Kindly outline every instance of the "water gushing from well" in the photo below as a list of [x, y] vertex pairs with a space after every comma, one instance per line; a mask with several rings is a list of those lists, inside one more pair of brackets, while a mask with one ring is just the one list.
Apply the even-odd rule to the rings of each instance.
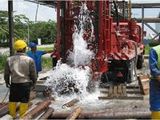
[[83, 66], [81, 65], [85, 66], [89, 64], [90, 64], [91, 60], [94, 56], [93, 50], [92, 52], [91, 50], [87, 48], [87, 42], [84, 40], [83, 35], [88, 31], [85, 31], [87, 26], [91, 27], [86, 29], [91, 29], [91, 34], [88, 39], [92, 39], [93, 35], [94, 28], [92, 22], [91, 17], [90, 19], [89, 13], [90, 13], [85, 3], [83, 3], [81, 7], [79, 16], [77, 17], [78, 19], [78, 23], [80, 24], [75, 24], [74, 27], [74, 32], [72, 36], [73, 42], [73, 50], [68, 57], [68, 59], [69, 59], [75, 64], [73, 65], [77, 67], [78, 66]]
[[[77, 97], [77, 95], [81, 98], [87, 95], [88, 93], [86, 89], [88, 85], [88, 83], [91, 79], [91, 71], [90, 67], [87, 67], [91, 64], [91, 60], [94, 56], [94, 52], [87, 48], [87, 44], [86, 40], [84, 40], [83, 36], [85, 32], [86, 26], [89, 26], [91, 30], [91, 33], [89, 38], [87, 39], [92, 39], [93, 37], [93, 33], [94, 29], [91, 18], [90, 19], [89, 12], [90, 12], [87, 8], [86, 4], [84, 3], [83, 2], [80, 10], [80, 14], [77, 16], [79, 25], [76, 21], [74, 25], [74, 30], [75, 30], [72, 36], [73, 40], [73, 51], [69, 51], [70, 53], [67, 60], [70, 61], [71, 66], [67, 64], [63, 64], [59, 61], [57, 65], [53, 71], [51, 71], [51, 73], [49, 77], [46, 82], [47, 87], [48, 86], [51, 86], [55, 96], [63, 97], [64, 94], [65, 96], [72, 95], [72, 97]], [[68, 97], [71, 99], [71, 96]]]

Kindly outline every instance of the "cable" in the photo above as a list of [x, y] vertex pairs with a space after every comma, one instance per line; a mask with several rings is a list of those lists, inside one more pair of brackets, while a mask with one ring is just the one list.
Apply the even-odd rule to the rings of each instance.
[[7, 92], [1, 102], [1, 103], [5, 103], [4, 102], [6, 99], [9, 93], [9, 89], [8, 88]]

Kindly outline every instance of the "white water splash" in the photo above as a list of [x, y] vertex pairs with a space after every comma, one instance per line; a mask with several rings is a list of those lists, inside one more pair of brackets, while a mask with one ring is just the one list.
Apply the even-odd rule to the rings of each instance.
[[[86, 97], [89, 94], [86, 89], [88, 85], [88, 83], [91, 79], [91, 69], [87, 66], [90, 64], [91, 60], [94, 56], [94, 52], [88, 49], [87, 48], [87, 43], [83, 38], [86, 26], [87, 25], [89, 24], [91, 30], [91, 34], [89, 38], [90, 39], [94, 38], [93, 37], [93, 32], [94, 30], [91, 18], [89, 16], [89, 12], [85, 3], [83, 3], [81, 8], [80, 11], [80, 15], [77, 17], [79, 21], [79, 22], [78, 26], [77, 24], [74, 25], [75, 29], [75, 30], [72, 36], [73, 40], [73, 51], [70, 51], [68, 58], [69, 63], [74, 67], [72, 67], [69, 65], [60, 63], [60, 60], [57, 65], [53, 71], [51, 71], [50, 75], [45, 84], [48, 86], [52, 87], [52, 88], [54, 95], [60, 98], [64, 99], [61, 93], [61, 91], [66, 92], [66, 90], [71, 91], [71, 94], [68, 95], [68, 94], [65, 95], [65, 99], [67, 99], [66, 97], [68, 96], [70, 100], [71, 99], [77, 97], [81, 99], [82, 98]], [[73, 89], [70, 90], [70, 89], [66, 87], [69, 86], [70, 83], [74, 83], [75, 84], [74, 87], [77, 88], [78, 88], [78, 92]]]
[[[65, 89], [64, 87], [68, 86], [68, 83], [71, 82], [75, 83], [75, 88], [78, 88], [79, 90], [78, 94], [79, 93], [86, 93], [86, 88], [88, 84], [88, 82], [90, 78], [90, 72], [91, 72], [89, 67], [85, 66], [85, 68], [78, 68], [70, 67], [70, 66], [66, 64], [62, 64], [58, 66], [57, 65], [56, 69], [51, 72], [51, 74], [47, 80], [45, 84], [48, 86], [52, 86], [53, 93], [54, 92], [56, 91], [56, 96], [58, 95], [57, 92], [58, 93], [64, 89]], [[73, 89], [73, 93], [74, 95], [74, 91]]]
[[83, 35], [88, 31], [85, 31], [86, 26], [90, 26], [89, 30], [90, 28], [91, 30], [91, 34], [89, 38], [88, 37], [88, 42], [91, 39], [93, 39], [93, 33], [94, 29], [91, 18], [90, 19], [89, 13], [89, 9], [88, 11], [87, 7], [85, 3], [83, 3], [81, 9], [80, 8], [80, 13], [78, 17], [79, 23], [78, 25], [75, 24], [74, 26], [75, 30], [72, 36], [73, 42], [73, 50], [68, 57], [69, 61], [70, 61], [75, 64], [74, 65], [75, 67], [79, 66], [84, 65], [82, 66], [89, 65], [90, 62], [93, 57], [94, 59], [94, 52], [87, 48], [87, 42], [84, 40]]

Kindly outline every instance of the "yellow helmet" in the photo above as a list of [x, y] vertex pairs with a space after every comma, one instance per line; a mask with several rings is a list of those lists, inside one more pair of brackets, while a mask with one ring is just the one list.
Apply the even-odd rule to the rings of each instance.
[[16, 51], [23, 50], [26, 46], [27, 48], [27, 45], [25, 41], [23, 40], [17, 40], [14, 44], [14, 48]]

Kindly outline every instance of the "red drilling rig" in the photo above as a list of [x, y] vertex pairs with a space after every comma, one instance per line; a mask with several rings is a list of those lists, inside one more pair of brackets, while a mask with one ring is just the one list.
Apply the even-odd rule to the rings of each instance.
[[87, 34], [84, 34], [84, 38], [87, 42], [90, 47], [91, 45], [93, 50], [95, 54], [95, 58], [91, 62], [92, 65], [90, 66], [93, 72], [93, 76], [98, 73], [102, 76], [101, 78], [102, 82], [113, 81], [111, 82], [130, 83], [136, 76], [136, 71], [135, 67], [140, 68], [142, 67], [144, 46], [142, 43], [142, 32], [141, 28], [134, 19], [126, 18], [126, 12], [125, 14], [127, 8], [123, 6], [123, 9], [120, 10], [124, 12], [121, 14], [119, 13], [120, 9], [119, 2], [112, 1], [108, 0], [102, 1], [56, 1], [57, 15], [57, 37], [55, 46], [59, 56], [62, 58], [62, 62], [67, 63], [68, 51], [73, 49], [73, 42], [72, 35], [74, 31], [73, 28], [77, 18], [74, 16], [78, 16], [80, 11], [80, 7], [82, 3], [86, 3], [87, 7], [90, 12], [90, 17], [92, 21], [94, 28], [94, 39], [90, 40], [86, 37], [91, 34], [91, 28], [85, 29]]

